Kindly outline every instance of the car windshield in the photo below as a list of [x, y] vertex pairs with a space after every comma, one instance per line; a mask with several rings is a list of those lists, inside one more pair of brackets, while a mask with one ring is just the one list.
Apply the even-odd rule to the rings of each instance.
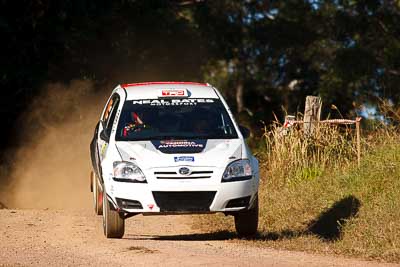
[[178, 140], [187, 139], [232, 139], [238, 137], [228, 113], [219, 99], [187, 99], [183, 98], [181, 99], [161, 99], [131, 100], [125, 102], [118, 124], [116, 136], [117, 141], [157, 140], [174, 139]]

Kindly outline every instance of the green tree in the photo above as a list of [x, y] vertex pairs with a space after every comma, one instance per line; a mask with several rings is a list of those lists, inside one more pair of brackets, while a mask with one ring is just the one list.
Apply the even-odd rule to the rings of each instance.
[[[237, 110], [241, 111], [245, 107], [257, 114], [261, 114], [266, 111], [270, 114], [269, 106], [277, 113], [276, 107], [281, 103], [288, 112], [302, 111], [305, 96], [309, 94], [321, 95], [326, 104], [336, 104], [343, 114], [353, 116], [364, 103], [376, 103], [375, 97], [386, 97], [397, 103], [399, 92], [395, 85], [399, 78], [399, 5], [392, 1], [367, 0], [363, 1], [264, 1], [250, 0], [248, 1], [205, 1], [195, 9], [195, 17], [204, 38], [210, 39], [210, 45], [214, 50], [213, 59], [205, 69], [206, 76], [219, 81], [218, 73], [225, 75], [229, 81], [222, 84], [228, 96], [236, 96]], [[244, 89], [244, 99], [241, 105], [240, 98], [242, 85]]]

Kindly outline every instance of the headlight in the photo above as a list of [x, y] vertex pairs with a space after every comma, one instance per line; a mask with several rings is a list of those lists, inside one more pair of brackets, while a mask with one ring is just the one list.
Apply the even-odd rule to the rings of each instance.
[[252, 178], [252, 169], [249, 160], [238, 160], [229, 164], [226, 169], [224, 173], [222, 178], [222, 182], [230, 182], [237, 181], [248, 180]]
[[127, 162], [121, 161], [119, 162], [114, 162], [113, 177], [115, 181], [127, 182], [142, 183], [146, 183], [146, 179], [143, 173], [140, 168], [136, 165], [130, 162]]

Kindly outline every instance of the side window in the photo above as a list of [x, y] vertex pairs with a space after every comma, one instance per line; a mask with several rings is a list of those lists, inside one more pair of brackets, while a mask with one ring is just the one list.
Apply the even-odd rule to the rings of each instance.
[[107, 122], [108, 119], [113, 106], [113, 104], [115, 96], [114, 96], [110, 98], [107, 104], [107, 106], [105, 110], [102, 118], [100, 119], [104, 122]]
[[118, 95], [114, 96], [110, 102], [112, 102], [112, 104], [109, 109], [109, 107], [106, 108], [110, 111], [106, 110], [107, 114], [105, 113], [104, 119], [105, 125], [105, 130], [107, 135], [110, 136], [112, 128], [113, 123], [118, 109], [119, 101], [119, 96]]

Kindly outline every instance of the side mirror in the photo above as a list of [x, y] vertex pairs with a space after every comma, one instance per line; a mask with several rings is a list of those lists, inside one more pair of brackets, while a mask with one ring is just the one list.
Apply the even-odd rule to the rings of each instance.
[[247, 139], [250, 135], [250, 130], [247, 128], [243, 126], [239, 125], [239, 128], [244, 138]]
[[100, 133], [100, 139], [102, 139], [104, 141], [109, 142], [109, 137], [105, 130], [102, 130]]

